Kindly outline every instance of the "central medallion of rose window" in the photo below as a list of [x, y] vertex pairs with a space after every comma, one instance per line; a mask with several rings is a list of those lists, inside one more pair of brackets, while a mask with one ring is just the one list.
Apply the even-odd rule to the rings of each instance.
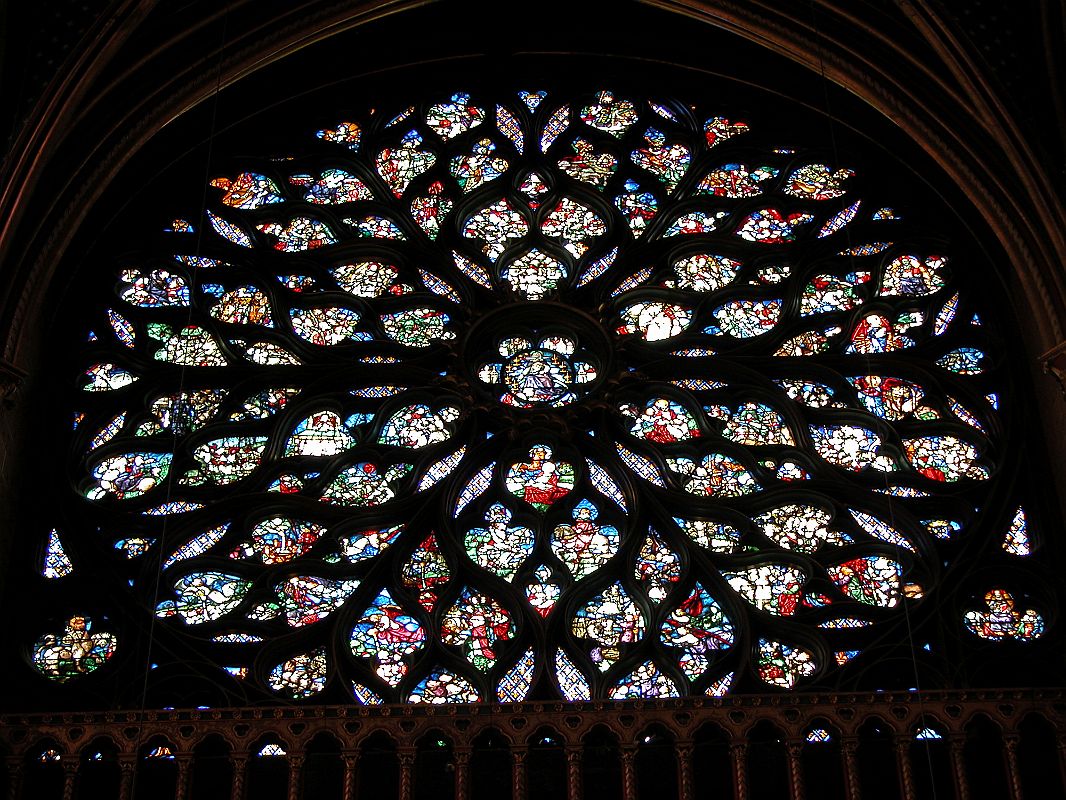
[[542, 302], [526, 310], [507, 308], [504, 312], [488, 315], [472, 332], [467, 345], [495, 342], [494, 349], [480, 350], [477, 357], [477, 379], [502, 404], [523, 409], [562, 407], [577, 402], [599, 384], [608, 363], [609, 344], [600, 324], [573, 309]]
[[501, 362], [485, 364], [479, 373], [480, 380], [489, 385], [500, 384], [506, 391], [498, 399], [506, 404], [524, 408], [539, 406], [565, 406], [575, 401], [583, 386], [597, 377], [595, 367], [587, 362], [569, 360], [574, 351], [574, 342], [560, 337], [552, 337], [541, 341], [535, 345], [527, 339], [519, 338], [505, 340], [499, 347], [500, 356], [507, 360]]

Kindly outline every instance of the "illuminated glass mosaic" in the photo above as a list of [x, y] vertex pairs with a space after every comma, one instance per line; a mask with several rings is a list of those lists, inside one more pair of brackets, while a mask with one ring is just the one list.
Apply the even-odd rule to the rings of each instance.
[[[62, 682], [111, 668], [122, 614], [138, 614], [217, 665], [218, 675], [267, 700], [384, 703], [659, 698], [818, 687], [846, 681], [875, 641], [901, 637], [906, 616], [933, 613], [944, 571], [976, 526], [999, 478], [1000, 351], [967, 291], [973, 268], [944, 244], [916, 236], [904, 193], [876, 197], [859, 164], [837, 163], [822, 150], [784, 149], [766, 137], [803, 131], [766, 131], [708, 108], [605, 89], [578, 97], [526, 91], [488, 97], [466, 90], [350, 117], [293, 144], [291, 160], [248, 159], [212, 178], [202, 221], [189, 209], [161, 209], [164, 219], [189, 218], [203, 239], [171, 229], [165, 247], [108, 265], [115, 290], [85, 324], [97, 333], [70, 379], [80, 403], [62, 411], [74, 445], [75, 508], [92, 535], [69, 522], [47, 522], [37, 571], [57, 587], [77, 582], [90, 539], [121, 563], [160, 565], [129, 575], [140, 604], [108, 615], [107, 631], [73, 609], [33, 644], [33, 663], [44, 676]], [[1038, 607], [1002, 588], [980, 586], [953, 624], [989, 642], [1038, 639], [1046, 625]], [[1032, 517], [1013, 499], [991, 549], [1021, 561], [1040, 545]]]

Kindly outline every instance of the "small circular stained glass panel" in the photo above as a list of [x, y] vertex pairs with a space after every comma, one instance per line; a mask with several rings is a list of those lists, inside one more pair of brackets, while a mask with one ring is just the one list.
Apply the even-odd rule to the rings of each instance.
[[508, 391], [501, 401], [517, 405], [528, 405], [545, 404], [554, 406], [565, 405], [577, 399], [572, 390], [574, 382], [574, 371], [566, 357], [555, 351], [529, 347], [518, 352], [502, 366], [502, 383]]

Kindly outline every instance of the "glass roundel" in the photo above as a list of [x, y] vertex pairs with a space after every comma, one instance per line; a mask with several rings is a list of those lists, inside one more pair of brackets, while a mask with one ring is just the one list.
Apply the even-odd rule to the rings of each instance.
[[457, 93], [384, 115], [370, 113], [309, 136], [292, 158], [249, 161], [214, 178], [207, 212], [169, 224], [166, 251], [115, 266], [116, 289], [91, 336], [76, 423], [80, 509], [113, 539], [119, 557], [153, 564], [134, 585], [160, 626], [211, 654], [221, 676], [290, 700], [340, 692], [360, 703], [659, 697], [822, 685], [938, 586], [944, 541], [960, 537], [996, 479], [992, 440], [998, 427], [989, 338], [948, 249], [926, 245], [901, 198], [854, 190], [857, 168], [766, 134], [689, 105], [603, 91], [572, 98], [527, 90], [492, 98]]

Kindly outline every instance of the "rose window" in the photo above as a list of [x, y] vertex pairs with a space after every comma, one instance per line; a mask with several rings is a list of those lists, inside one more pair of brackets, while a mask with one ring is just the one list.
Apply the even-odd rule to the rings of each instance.
[[[245, 161], [211, 179], [208, 209], [174, 208], [163, 249], [110, 263], [116, 291], [95, 313], [74, 408], [77, 494], [48, 544], [50, 578], [72, 581], [88, 566], [71, 541], [91, 538], [127, 567], [130, 604], [92, 617], [75, 608], [33, 647], [37, 670], [60, 681], [108, 668], [123, 657], [125, 628], [158, 629], [172, 651], [242, 696], [366, 703], [660, 697], [824, 686], [846, 681], [875, 644], [930, 607], [970, 526], [998, 486], [997, 349], [967, 289], [973, 274], [909, 215], [905, 195], [878, 195], [858, 166], [777, 138], [798, 131], [767, 131], [696, 106], [605, 91], [574, 97], [524, 91], [492, 98], [461, 94], [342, 122], [296, 144], [289, 158]], [[1039, 615], [1002, 592], [992, 613], [978, 603], [956, 626], [989, 639], [1043, 630]], [[1018, 509], [1003, 544], [1027, 548], [1024, 511]]]

